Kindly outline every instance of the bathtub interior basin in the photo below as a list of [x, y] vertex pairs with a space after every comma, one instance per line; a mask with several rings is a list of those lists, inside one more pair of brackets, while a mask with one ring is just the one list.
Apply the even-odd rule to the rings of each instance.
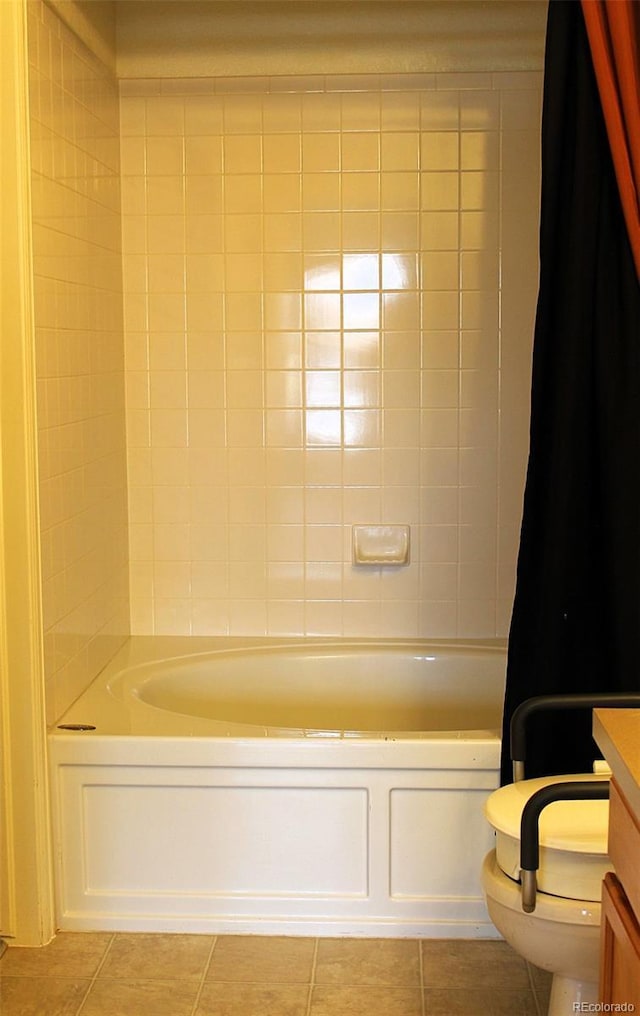
[[144, 665], [117, 675], [108, 683], [108, 691], [117, 698], [132, 698], [142, 704], [177, 714], [231, 723], [293, 729], [391, 731], [448, 730], [478, 728], [486, 729], [500, 726], [501, 658], [491, 651], [395, 643], [391, 645], [333, 645], [232, 650]]

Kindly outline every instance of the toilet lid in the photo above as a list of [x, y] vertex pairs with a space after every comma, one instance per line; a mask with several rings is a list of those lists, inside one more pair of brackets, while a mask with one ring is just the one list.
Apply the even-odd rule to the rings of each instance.
[[[596, 901], [601, 898], [602, 878], [612, 867], [607, 854], [609, 801], [561, 801], [548, 805], [541, 813], [539, 821], [540, 841], [540, 866], [536, 877], [540, 891], [567, 898]], [[600, 777], [587, 774], [525, 780], [502, 787], [489, 796], [485, 808], [486, 817], [496, 831], [496, 857], [499, 865], [506, 875], [516, 880], [520, 878], [520, 827], [522, 810], [533, 793], [545, 786], [570, 780], [581, 782], [597, 779], [607, 780], [607, 774]]]

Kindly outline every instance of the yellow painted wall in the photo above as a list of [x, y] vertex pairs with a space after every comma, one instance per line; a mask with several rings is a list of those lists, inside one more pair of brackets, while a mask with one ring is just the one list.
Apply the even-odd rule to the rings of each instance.
[[2, 158], [0, 162], [0, 338], [0, 700], [0, 880], [0, 934], [24, 945], [38, 945], [51, 939], [54, 929], [46, 755], [41, 589], [37, 491], [37, 457], [29, 159], [26, 13], [23, 0], [5, 0], [0, 6], [0, 122], [2, 129]]
[[200, 2], [172, 0], [124, 0], [118, 4], [118, 75], [125, 78], [240, 76], [299, 74], [404, 73], [541, 69], [547, 3], [542, 0], [378, 0], [296, 2], [292, 0]]

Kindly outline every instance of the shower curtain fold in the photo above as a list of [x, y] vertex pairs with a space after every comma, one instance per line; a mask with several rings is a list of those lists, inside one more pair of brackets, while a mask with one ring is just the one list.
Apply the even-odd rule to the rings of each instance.
[[[623, 215], [580, 3], [550, 0], [547, 31], [542, 131], [542, 179], [540, 245], [540, 283], [534, 339], [529, 455], [515, 597], [510, 631], [503, 731], [502, 782], [510, 782], [509, 725], [512, 712], [523, 700], [538, 694], [640, 690], [640, 288]], [[536, 717], [531, 724], [527, 776], [586, 771], [598, 752], [590, 736], [590, 713]]]
[[636, 0], [582, 0], [582, 8], [619, 189], [624, 214], [637, 272], [640, 279], [640, 7]]

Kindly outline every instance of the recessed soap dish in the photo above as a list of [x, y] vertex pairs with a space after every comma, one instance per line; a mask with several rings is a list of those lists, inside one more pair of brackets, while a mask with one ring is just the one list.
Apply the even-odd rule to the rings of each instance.
[[353, 563], [359, 565], [405, 565], [409, 563], [410, 545], [410, 525], [393, 525], [381, 524], [379, 525], [356, 525], [352, 526]]

